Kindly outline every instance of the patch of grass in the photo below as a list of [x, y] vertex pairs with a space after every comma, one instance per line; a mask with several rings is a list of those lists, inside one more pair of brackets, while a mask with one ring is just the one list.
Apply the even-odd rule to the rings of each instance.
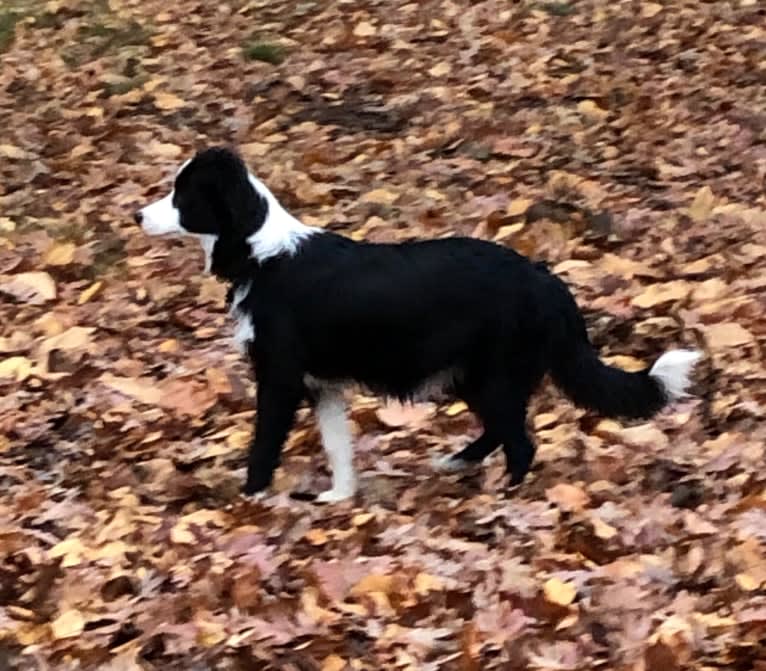
[[129, 23], [121, 26], [109, 25], [105, 23], [97, 22], [82, 26], [78, 29], [78, 33], [86, 40], [91, 39], [95, 44], [95, 50], [102, 53], [114, 48], [118, 49], [124, 46], [146, 44], [149, 35], [142, 25], [135, 21]]
[[571, 15], [575, 13], [576, 9], [573, 5], [566, 2], [552, 2], [539, 3], [538, 8], [552, 15], [563, 17]]
[[2, 52], [9, 48], [12, 43], [15, 36], [15, 26], [20, 17], [17, 13], [7, 10], [2, 10], [0, 13], [0, 52]]
[[57, 29], [62, 27], [66, 18], [61, 13], [46, 11], [35, 17], [34, 24], [34, 28], [49, 29]]
[[71, 67], [77, 67], [89, 61], [111, 53], [119, 52], [126, 47], [135, 47], [145, 45], [151, 33], [135, 20], [125, 24], [113, 24], [114, 17], [110, 15], [102, 16], [94, 15], [88, 17], [88, 22], [78, 28], [77, 34], [79, 39], [61, 54], [63, 60]]
[[124, 242], [120, 238], [114, 237], [108, 237], [100, 242], [95, 249], [91, 265], [84, 271], [90, 280], [94, 280], [110, 272], [118, 270], [122, 266], [127, 255]]
[[14, 40], [16, 24], [25, 19], [31, 19], [33, 27], [60, 27], [61, 21], [57, 14], [44, 10], [44, 3], [37, 0], [5, 0], [0, 3], [0, 53], [8, 49]]
[[123, 80], [106, 83], [104, 90], [104, 94], [108, 97], [125, 94], [133, 90], [142, 86], [148, 79], [148, 75], [139, 75], [132, 78], [126, 78]]
[[250, 40], [243, 45], [243, 54], [246, 59], [251, 61], [256, 60], [270, 63], [274, 65], [278, 65], [282, 63], [287, 56], [287, 49], [277, 43], [259, 40]]

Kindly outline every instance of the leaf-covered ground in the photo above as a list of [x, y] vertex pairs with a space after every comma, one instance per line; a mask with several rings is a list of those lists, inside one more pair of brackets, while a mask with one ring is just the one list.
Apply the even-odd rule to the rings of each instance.
[[[763, 368], [766, 337], [766, 14], [759, 0], [644, 2], [593, 0], [558, 2], [364, 0], [360, 2], [98, 0], [80, 3], [11, 0], [0, 5], [0, 530], [0, 668], [341, 671], [345, 669], [749, 670], [766, 668], [766, 375]], [[374, 241], [461, 233], [493, 239], [548, 262], [573, 286], [602, 354], [626, 368], [639, 367], [670, 346], [702, 347], [695, 399], [677, 404], [652, 422], [626, 426], [576, 410], [550, 385], [541, 390], [529, 415], [539, 443], [537, 468], [519, 493], [506, 495], [500, 455], [478, 472], [461, 478], [433, 474], [430, 459], [461, 447], [479, 428], [460, 404], [402, 409], [357, 396], [353, 406], [362, 489], [355, 503], [322, 507], [289, 499], [289, 491], [319, 491], [329, 483], [317, 433], [306, 410], [289, 442], [272, 498], [259, 504], [237, 497], [253, 419], [252, 382], [230, 341], [221, 285], [201, 274], [201, 253], [193, 243], [149, 241], [130, 220], [133, 208], [166, 191], [172, 171], [196, 148], [221, 141], [236, 144], [259, 175], [303, 221]]]

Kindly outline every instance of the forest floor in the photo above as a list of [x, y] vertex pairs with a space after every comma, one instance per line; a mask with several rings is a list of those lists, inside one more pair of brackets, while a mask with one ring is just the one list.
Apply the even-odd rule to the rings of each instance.
[[[766, 375], [764, 368], [766, 333], [766, 14], [756, 0], [645, 2], [594, 0], [559, 2], [361, 0], [356, 2], [98, 0], [84, 3], [9, 0], [0, 7], [0, 609], [0, 668], [143, 670], [584, 670], [766, 669]], [[693, 398], [676, 404], [651, 421], [624, 425], [576, 409], [548, 383], [537, 394], [529, 417], [539, 446], [536, 468], [519, 492], [506, 491], [501, 454], [472, 475], [435, 475], [430, 459], [459, 449], [480, 429], [461, 403], [397, 407], [358, 395], [352, 404], [362, 489], [354, 502], [325, 506], [290, 499], [290, 492], [324, 490], [329, 480], [313, 419], [303, 409], [269, 499], [255, 503], [239, 498], [245, 454], [255, 416], [250, 372], [231, 342], [222, 286], [202, 272], [202, 253], [194, 243], [148, 240], [130, 218], [135, 208], [168, 191], [173, 172], [195, 150], [212, 143], [234, 143], [263, 182], [304, 222], [373, 241], [464, 234], [498, 241], [548, 264], [569, 283], [588, 319], [590, 334], [605, 359], [635, 371], [672, 346], [701, 347]]]

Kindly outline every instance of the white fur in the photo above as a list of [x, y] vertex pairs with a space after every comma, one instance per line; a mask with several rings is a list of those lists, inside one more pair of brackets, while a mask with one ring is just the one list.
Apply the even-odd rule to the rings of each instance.
[[253, 283], [249, 282], [244, 285], [236, 289], [231, 303], [230, 314], [237, 320], [233, 338], [238, 348], [243, 352], [246, 348], [248, 343], [255, 339], [255, 330], [251, 315], [246, 311], [241, 309], [240, 305], [247, 296]]
[[141, 225], [144, 232], [149, 235], [162, 235], [176, 233], [187, 233], [180, 225], [180, 215], [178, 210], [173, 206], [172, 201], [174, 192], [172, 190], [167, 196], [141, 209]]
[[440, 457], [436, 457], [432, 459], [432, 466], [436, 471], [447, 472], [457, 472], [465, 469], [471, 466], [472, 463], [463, 459], [449, 455], [445, 455]]
[[669, 401], [674, 401], [688, 396], [687, 389], [690, 384], [689, 376], [695, 363], [700, 359], [701, 353], [694, 350], [671, 350], [662, 355], [655, 363], [650, 370], [649, 375], [659, 381], [663, 386]]
[[211, 234], [194, 234], [199, 240], [205, 255], [205, 264], [204, 268], [205, 272], [210, 272], [212, 265], [212, 259], [213, 249], [218, 238], [218, 236]]
[[328, 388], [321, 392], [316, 408], [317, 420], [324, 448], [327, 455], [332, 473], [332, 488], [320, 494], [317, 500], [321, 502], [337, 502], [352, 497], [356, 490], [356, 478], [353, 462], [353, 452], [352, 437], [346, 417], [346, 405], [342, 392]]
[[268, 209], [266, 219], [256, 233], [250, 236], [247, 240], [251, 247], [252, 256], [261, 262], [274, 256], [285, 253], [291, 255], [295, 253], [301, 241], [318, 232], [322, 232], [319, 228], [307, 226], [288, 213], [264, 184], [250, 173], [249, 180], [256, 192], [266, 200]]

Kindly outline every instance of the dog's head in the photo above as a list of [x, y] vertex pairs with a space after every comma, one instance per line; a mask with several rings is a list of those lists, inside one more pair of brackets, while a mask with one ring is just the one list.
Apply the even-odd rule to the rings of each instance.
[[199, 237], [206, 254], [207, 269], [222, 277], [230, 278], [242, 272], [250, 261], [261, 262], [278, 254], [294, 254], [300, 241], [314, 231], [289, 215], [265, 186], [250, 173], [241, 158], [230, 149], [214, 147], [199, 152], [190, 160], [183, 164], [176, 175], [173, 189], [167, 196], [137, 211], [134, 217], [148, 235], [187, 234]]
[[245, 238], [255, 232], [263, 224], [267, 211], [266, 199], [257, 192], [250, 180], [247, 168], [239, 156], [229, 149], [215, 147], [198, 152], [193, 158], [182, 165], [176, 176], [173, 190], [165, 197], [137, 211], [134, 217], [148, 235], [180, 234], [213, 235], [220, 237]]

